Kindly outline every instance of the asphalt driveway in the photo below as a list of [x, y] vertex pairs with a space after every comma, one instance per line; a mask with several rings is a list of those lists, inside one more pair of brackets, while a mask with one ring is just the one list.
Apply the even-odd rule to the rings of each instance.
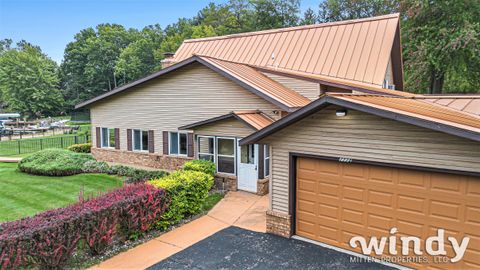
[[278, 236], [251, 231], [232, 226], [222, 230], [184, 250], [152, 266], [147, 270], [174, 269], [289, 269], [395, 269], [376, 263], [350, 263], [350, 255], [346, 254], [299, 240], [282, 238]]

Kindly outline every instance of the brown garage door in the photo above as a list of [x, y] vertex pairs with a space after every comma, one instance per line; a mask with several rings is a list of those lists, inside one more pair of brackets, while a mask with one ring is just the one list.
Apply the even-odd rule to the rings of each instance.
[[[370, 236], [388, 236], [392, 227], [398, 228], [397, 239], [403, 235], [417, 236], [423, 239], [437, 234], [437, 228], [444, 228], [446, 236], [453, 236], [460, 241], [465, 235], [471, 238], [466, 253], [461, 262], [454, 264], [406, 265], [424, 268], [440, 269], [447, 268], [480, 268], [480, 178], [474, 177], [361, 164], [343, 163], [335, 161], [306, 158], [297, 158], [296, 220], [296, 235], [343, 248], [352, 250], [348, 243], [351, 237], [358, 235], [365, 236], [368, 242]], [[448, 254], [452, 254], [451, 248], [447, 244], [446, 249]]]

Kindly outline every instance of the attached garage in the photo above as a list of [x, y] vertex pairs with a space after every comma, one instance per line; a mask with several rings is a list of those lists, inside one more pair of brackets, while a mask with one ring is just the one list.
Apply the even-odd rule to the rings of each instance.
[[[361, 248], [353, 249], [348, 243], [353, 236], [363, 236], [367, 239], [373, 236], [388, 236], [391, 228], [398, 228], [397, 238], [404, 236], [416, 236], [423, 239], [436, 234], [439, 227], [445, 229], [447, 234], [459, 239], [478, 234], [480, 207], [480, 178], [470, 176], [391, 167], [386, 164], [382, 166], [357, 163], [347, 163], [329, 159], [309, 157], [295, 157], [296, 168], [294, 229], [296, 235], [334, 246], [359, 252]], [[454, 266], [458, 268], [480, 268], [478, 260], [479, 253], [467, 250], [461, 263]], [[452, 252], [450, 245], [445, 248]], [[471, 239], [472, 243], [480, 239]], [[401, 251], [400, 243], [397, 249]], [[411, 265], [419, 268], [418, 264]]]
[[[446, 260], [455, 254], [446, 237], [454, 237], [460, 243], [465, 236], [471, 238], [461, 262], [453, 263], [441, 261], [434, 263], [398, 262], [398, 264], [423, 269], [465, 269], [480, 268], [480, 117], [404, 98], [385, 97], [362, 95], [331, 96], [327, 95], [256, 133], [242, 140], [241, 143], [259, 143], [271, 145], [271, 191], [270, 210], [267, 214], [267, 231], [288, 237], [293, 235], [346, 250], [363, 253], [361, 249], [350, 247], [350, 239], [355, 236], [364, 236], [367, 243], [373, 235], [378, 238], [396, 236], [398, 256], [402, 256], [401, 236], [420, 237], [421, 249], [426, 257], [425, 247], [426, 239], [437, 235], [438, 229], [445, 229]], [[387, 242], [382, 257], [392, 257]], [[415, 257], [412, 242], [407, 257]], [[391, 234], [391, 228], [397, 228], [398, 232]]]

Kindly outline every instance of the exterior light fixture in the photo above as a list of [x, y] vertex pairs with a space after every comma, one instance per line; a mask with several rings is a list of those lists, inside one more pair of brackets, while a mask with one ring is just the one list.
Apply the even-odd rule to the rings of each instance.
[[336, 112], [336, 116], [339, 117], [343, 117], [347, 115], [347, 110], [345, 109], [337, 109]]

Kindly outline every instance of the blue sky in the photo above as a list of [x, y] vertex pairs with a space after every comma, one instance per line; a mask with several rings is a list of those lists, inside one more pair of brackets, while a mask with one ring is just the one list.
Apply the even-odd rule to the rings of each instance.
[[[82, 29], [95, 26], [101, 23], [118, 23], [128, 28], [132, 27], [140, 29], [147, 25], [159, 23], [163, 27], [182, 17], [191, 17], [210, 2], [225, 3], [227, 0], [123, 0], [0, 0], [0, 39], [11, 38], [16, 42], [23, 39], [37, 45], [54, 60], [60, 63], [63, 57], [63, 52], [67, 43], [73, 41], [73, 36]], [[302, 0], [302, 10], [312, 7], [316, 11], [320, 0]]]

